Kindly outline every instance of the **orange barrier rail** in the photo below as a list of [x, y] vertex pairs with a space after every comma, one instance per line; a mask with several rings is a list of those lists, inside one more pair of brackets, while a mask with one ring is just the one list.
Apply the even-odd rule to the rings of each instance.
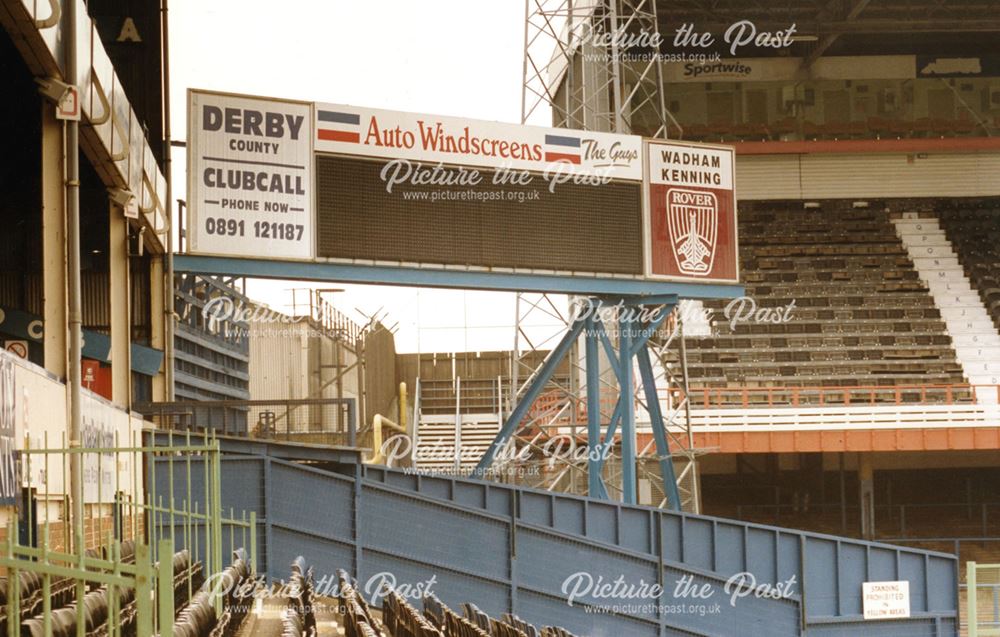
[[[745, 408], [752, 407], [771, 407], [809, 405], [908, 404], [949, 404], [977, 402], [980, 398], [1000, 401], [1000, 385], [942, 384], [873, 386], [787, 387], [737, 388], [704, 388], [691, 390], [692, 407], [712, 408], [727, 407]], [[676, 399], [683, 396], [679, 389], [672, 392]]]
[[[915, 384], [887, 386], [854, 386], [723, 388], [694, 388], [690, 390], [692, 408], [736, 408], [798, 406], [826, 406], [874, 404], [919, 405], [964, 404], [993, 399], [1000, 403], [1000, 385], [944, 384]], [[545, 416], [559, 414], [559, 420], [568, 420], [571, 415], [566, 402], [577, 402], [576, 416], [579, 422], [586, 422], [586, 403], [581, 399], [574, 401], [563, 392], [554, 391], [541, 395], [525, 420], [536, 420]], [[684, 392], [679, 388], [660, 392], [661, 400], [669, 394], [671, 405], [680, 405]], [[616, 397], [606, 395], [602, 400], [602, 410], [609, 413], [614, 409]]]

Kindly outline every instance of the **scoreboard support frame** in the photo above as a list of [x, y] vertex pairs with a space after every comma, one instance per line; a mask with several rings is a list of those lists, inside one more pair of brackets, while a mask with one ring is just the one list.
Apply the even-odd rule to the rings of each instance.
[[[655, 295], [651, 296], [598, 298], [593, 300], [612, 306], [620, 304], [625, 309], [655, 308], [656, 312], [646, 312], [655, 318], [638, 326], [630, 323], [623, 315], [618, 323], [618, 345], [616, 349], [608, 335], [604, 323], [591, 315], [575, 318], [558, 344], [550, 352], [527, 384], [522, 398], [513, 409], [473, 472], [473, 477], [486, 477], [497, 454], [511, 438], [565, 357], [570, 354], [573, 345], [583, 333], [585, 341], [587, 384], [587, 445], [588, 493], [591, 497], [609, 499], [602, 475], [605, 461], [614, 445], [615, 437], [620, 427], [622, 474], [621, 490], [625, 504], [637, 504], [637, 470], [634, 358], [637, 363], [651, 421], [664, 490], [670, 510], [681, 510], [681, 500], [656, 389], [649, 349], [649, 340], [673, 311], [678, 301], [677, 295]], [[601, 442], [598, 343], [604, 347], [620, 389], [619, 396]]]
[[[538, 369], [473, 472], [473, 476], [484, 477], [502, 446], [509, 440], [545, 386], [585, 329], [588, 424], [588, 488], [590, 497], [609, 499], [601, 474], [607, 457], [620, 427], [622, 446], [622, 493], [625, 504], [637, 503], [635, 400], [620, 400], [623, 395], [634, 397], [633, 359], [637, 364], [652, 425], [663, 485], [670, 509], [681, 510], [681, 502], [664, 423], [657, 398], [648, 342], [681, 299], [724, 299], [744, 296], [742, 285], [641, 280], [632, 278], [508, 272], [482, 270], [306, 261], [280, 261], [227, 257], [174, 255], [174, 272], [338, 283], [348, 283], [517, 292], [542, 292], [593, 297], [606, 305], [622, 304], [625, 308], [659, 307], [653, 322], [636, 326], [620, 321], [617, 350], [601, 321], [588, 316], [577, 318]], [[597, 351], [603, 346], [622, 390], [601, 442], [600, 402]]]
[[730, 299], [744, 296], [744, 287], [740, 285], [645, 280], [612, 275], [604, 276], [576, 275], [569, 273], [533, 273], [496, 270], [345, 263], [334, 261], [280, 261], [239, 257], [200, 256], [176, 253], [173, 258], [175, 272], [223, 275], [241, 277], [308, 281], [514, 292], [542, 292], [588, 296], [631, 297], [665, 295], [674, 295], [681, 299]]

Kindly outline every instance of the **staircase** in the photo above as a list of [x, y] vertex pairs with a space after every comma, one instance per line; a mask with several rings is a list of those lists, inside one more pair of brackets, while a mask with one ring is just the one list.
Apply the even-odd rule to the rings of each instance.
[[[1000, 385], [1000, 337], [978, 293], [973, 289], [944, 231], [936, 218], [924, 216], [919, 213], [903, 213], [902, 218], [893, 219], [897, 233], [906, 248], [921, 278], [928, 286], [952, 339], [957, 359], [971, 385]], [[977, 400], [982, 403], [998, 403], [997, 391], [977, 391]]]
[[470, 381], [457, 378], [445, 382], [418, 380], [415, 399], [414, 420], [416, 424], [415, 457], [414, 467], [422, 471], [455, 475], [466, 475], [476, 466], [501, 428], [501, 385], [491, 380]]
[[449, 415], [434, 414], [422, 415], [419, 421], [415, 467], [420, 470], [429, 472], [456, 475], [466, 475], [472, 471], [498, 433], [501, 425], [497, 414], [474, 413]]

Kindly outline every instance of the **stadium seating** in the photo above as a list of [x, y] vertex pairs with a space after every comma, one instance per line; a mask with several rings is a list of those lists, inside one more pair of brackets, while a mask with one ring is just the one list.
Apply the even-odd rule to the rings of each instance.
[[[472, 603], [463, 604], [463, 616], [456, 613], [431, 592], [423, 597], [422, 613], [395, 591], [388, 589], [380, 592], [383, 602], [381, 613], [370, 607], [359, 592], [356, 582], [344, 571], [338, 571], [339, 607], [343, 616], [343, 623], [346, 637], [366, 637], [380, 635], [391, 637], [575, 637], [571, 633], [559, 627], [549, 626], [540, 629], [507, 612], [499, 620], [489, 616]], [[299, 633], [289, 634], [286, 630], [285, 637], [298, 637]]]
[[[791, 118], [765, 123], [711, 123], [707, 125], [696, 123], [682, 123], [681, 127], [670, 125], [670, 138], [715, 142], [762, 141], [777, 141], [792, 136], [807, 140], [938, 138], [964, 137], [982, 134], [982, 125], [968, 118], [948, 119], [923, 117], [910, 120], [879, 117], [869, 117], [865, 120], [816, 122]], [[639, 130], [644, 134], [652, 136], [652, 130]]]
[[490, 633], [469, 619], [457, 614], [445, 605], [432, 593], [424, 597], [424, 614], [439, 630], [448, 635], [459, 635], [463, 637], [489, 637]]
[[1000, 328], [1000, 202], [993, 201], [954, 205], [939, 211], [941, 224], [958, 256], [964, 271], [981, 298], [996, 326]]
[[748, 320], [731, 324], [730, 317], [748, 313], [754, 306], [720, 301], [705, 303], [715, 322], [712, 338], [688, 338], [689, 377], [693, 388], [832, 387], [888, 387], [906, 385], [946, 385], [963, 383], [963, 377], [944, 323], [925, 284], [920, 280], [885, 211], [873, 207], [854, 209], [846, 202], [824, 202], [821, 209], [803, 209], [792, 204], [749, 202], [741, 205], [739, 223], [742, 278], [748, 295], [759, 308], [781, 309], [788, 322]]
[[[110, 604], [115, 599], [106, 585], [93, 585], [83, 598], [82, 604], [77, 604], [75, 580], [68, 578], [52, 578], [50, 594], [52, 634], [58, 637], [71, 637], [77, 634], [77, 623], [82, 618], [87, 636], [106, 635]], [[173, 573], [175, 603], [179, 610], [174, 634], [183, 637], [205, 637], [214, 629], [219, 631], [212, 633], [220, 637], [228, 637], [235, 633], [219, 629], [209, 591], [200, 591], [189, 602], [187, 592], [189, 583], [196, 589], [202, 586], [203, 579], [201, 562], [192, 562], [187, 549], [173, 555], [171, 561]], [[21, 571], [19, 575], [21, 603], [21, 635], [40, 637], [45, 634], [42, 605], [42, 582], [36, 573]], [[135, 635], [136, 603], [135, 592], [132, 588], [115, 588], [116, 605], [120, 610], [118, 630], [121, 635]], [[134, 560], [134, 541], [121, 544], [122, 561]], [[6, 611], [7, 582], [3, 577], [0, 586], [2, 608]], [[99, 558], [103, 552], [96, 550], [87, 550], [90, 557]], [[1, 623], [3, 632], [7, 633], [7, 620], [5, 611]], [[231, 604], [227, 603], [226, 613], [230, 612]]]
[[304, 557], [299, 556], [292, 562], [291, 569], [289, 605], [282, 615], [282, 637], [317, 637], [317, 623], [315, 615], [313, 570], [307, 566]]

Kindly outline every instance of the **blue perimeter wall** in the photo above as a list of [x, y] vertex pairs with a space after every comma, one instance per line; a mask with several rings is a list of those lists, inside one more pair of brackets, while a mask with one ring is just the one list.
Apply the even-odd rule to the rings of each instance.
[[[290, 562], [301, 554], [314, 568], [318, 582], [344, 568], [355, 577], [369, 598], [378, 596], [377, 583], [387, 578], [416, 595], [428, 587], [453, 609], [471, 601], [493, 617], [509, 611], [538, 626], [559, 625], [583, 637], [666, 636], [789, 636], [958, 637], [958, 563], [952, 555], [702, 516], [620, 504], [476, 480], [425, 476], [377, 466], [358, 467], [353, 477], [264, 456], [225, 455], [222, 461], [222, 502], [225, 511], [257, 511], [259, 569], [273, 579], [288, 579]], [[869, 621], [862, 620], [862, 582], [908, 580], [912, 616], [908, 619]], [[158, 496], [167, 493], [169, 465], [164, 460], [154, 464]], [[186, 469], [179, 463], [173, 467], [176, 493], [186, 493]], [[733, 584], [744, 573], [752, 574], [761, 596]], [[192, 494], [204, 494], [203, 470], [192, 470]], [[632, 595], [653, 584], [663, 587], [659, 599]], [[603, 595], [589, 583], [611, 585], [620, 577], [623, 584]], [[156, 523], [166, 533], [173, 523], [162, 516]], [[780, 584], [782, 594], [776, 599], [764, 595]], [[228, 532], [224, 532], [224, 550], [230, 550]], [[733, 591], [747, 593], [731, 602]], [[571, 606], [568, 599], [574, 588], [578, 591]]]

